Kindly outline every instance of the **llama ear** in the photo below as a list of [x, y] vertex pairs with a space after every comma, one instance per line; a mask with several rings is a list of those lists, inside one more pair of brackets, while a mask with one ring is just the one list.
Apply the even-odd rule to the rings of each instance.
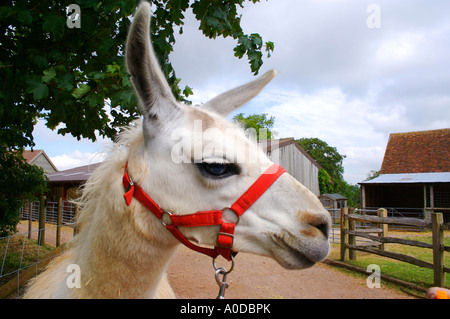
[[150, 3], [143, 1], [139, 6], [136, 12], [128, 35], [125, 54], [126, 58], [127, 69], [131, 76], [131, 81], [139, 98], [144, 118], [144, 129], [155, 129], [160, 125], [155, 125], [154, 121], [159, 119], [163, 122], [173, 118], [174, 112], [179, 112], [180, 109], [162, 72], [152, 47], [150, 40], [150, 20], [151, 16]]
[[273, 70], [270, 70], [255, 80], [243, 85], [230, 90], [219, 95], [201, 106], [202, 109], [211, 110], [221, 115], [225, 116], [242, 106], [252, 99], [277, 75], [277, 71]]

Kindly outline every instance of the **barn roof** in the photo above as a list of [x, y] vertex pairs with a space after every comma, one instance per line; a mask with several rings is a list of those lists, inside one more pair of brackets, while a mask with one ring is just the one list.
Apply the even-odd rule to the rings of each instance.
[[27, 162], [27, 163], [32, 164], [33, 160], [35, 160], [36, 157], [44, 151], [42, 150], [24, 150], [23, 152], [23, 156]]
[[435, 172], [450, 172], [450, 128], [436, 130], [401, 133], [396, 133], [390, 134], [389, 140], [386, 149], [381, 169], [380, 174], [426, 173]]
[[322, 169], [321, 165], [312, 157], [297, 143], [293, 137], [288, 137], [290, 138], [273, 139], [271, 140], [258, 142], [259, 146], [263, 148], [264, 150], [269, 152], [279, 148], [281, 148], [285, 147], [289, 145], [294, 145], [295, 148], [300, 152], [314, 165], [319, 169]]
[[90, 176], [93, 172], [101, 163], [94, 163], [96, 164], [91, 164], [74, 168], [61, 171], [53, 173], [47, 175], [50, 183], [78, 183], [85, 182]]
[[338, 193], [331, 193], [329, 194], [324, 194], [321, 196], [326, 197], [327, 197], [333, 200], [347, 200], [348, 198]]
[[435, 183], [450, 183], [450, 172], [438, 172], [434, 173], [414, 173], [392, 174], [380, 174], [378, 177], [371, 180], [361, 182], [358, 184], [412, 184]]

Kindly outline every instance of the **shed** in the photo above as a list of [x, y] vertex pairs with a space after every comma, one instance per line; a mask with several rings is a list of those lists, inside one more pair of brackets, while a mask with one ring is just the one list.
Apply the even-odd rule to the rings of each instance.
[[332, 193], [334, 194], [324, 194], [319, 197], [319, 199], [324, 207], [324, 208], [339, 209], [345, 207], [347, 207], [347, 201], [348, 201], [347, 197], [337, 193]]
[[450, 222], [450, 128], [437, 130], [390, 134], [379, 176], [371, 180], [360, 182], [362, 207], [369, 208], [385, 207], [393, 213], [406, 216], [429, 218], [431, 212], [443, 212], [445, 222]]

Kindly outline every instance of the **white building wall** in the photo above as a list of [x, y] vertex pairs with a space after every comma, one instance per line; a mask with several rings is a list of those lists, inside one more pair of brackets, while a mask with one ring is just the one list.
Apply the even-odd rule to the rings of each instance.
[[268, 157], [275, 163], [280, 165], [291, 175], [295, 178], [317, 196], [321, 195], [320, 194], [318, 180], [318, 173], [319, 169], [303, 154], [292, 144], [273, 150], [268, 153]]

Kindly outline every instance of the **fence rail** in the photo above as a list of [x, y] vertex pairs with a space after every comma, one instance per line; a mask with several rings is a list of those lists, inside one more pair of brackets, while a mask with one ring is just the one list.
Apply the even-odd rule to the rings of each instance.
[[[443, 286], [445, 282], [446, 273], [450, 273], [450, 269], [444, 265], [444, 252], [450, 252], [450, 247], [444, 245], [444, 230], [450, 228], [443, 223], [443, 213], [431, 213], [431, 221], [405, 217], [387, 217], [387, 210], [382, 208], [377, 210], [377, 216], [372, 216], [355, 214], [353, 208], [342, 208], [340, 212], [341, 252], [341, 261], [356, 259], [356, 251], [360, 251], [374, 254], [409, 263], [422, 267], [432, 269], [434, 273], [434, 284], [437, 286]], [[411, 240], [391, 237], [387, 236], [387, 225], [403, 225], [423, 228], [432, 230], [432, 244]], [[433, 263], [426, 262], [417, 258], [385, 250], [385, 243], [394, 243], [424, 248], [433, 250]], [[356, 221], [364, 223], [369, 223], [378, 225], [378, 227], [372, 228], [356, 229]], [[356, 243], [356, 236], [362, 237], [370, 241], [360, 244]]]
[[[62, 199], [62, 205], [61, 209], [62, 218], [61, 223], [58, 223], [58, 213], [59, 201], [45, 201], [45, 208], [46, 214], [45, 219], [46, 223], [57, 224], [71, 224], [74, 222], [76, 211], [76, 205], [73, 203]], [[22, 219], [30, 220], [30, 211], [31, 213], [31, 221], [39, 221], [39, 216], [41, 201], [35, 201], [33, 202], [27, 202], [20, 210], [20, 215]]]

